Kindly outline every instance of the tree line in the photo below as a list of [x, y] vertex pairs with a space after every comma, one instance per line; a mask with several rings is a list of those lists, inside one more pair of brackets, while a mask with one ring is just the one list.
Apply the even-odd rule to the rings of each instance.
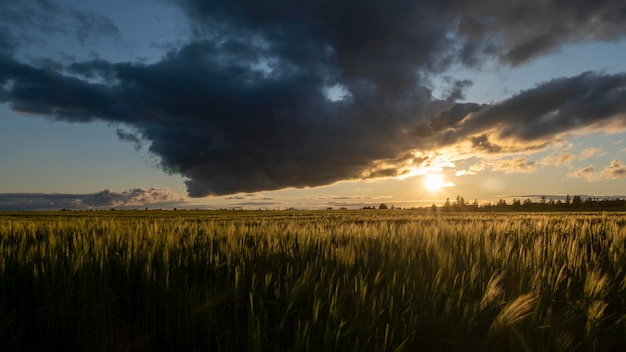
[[539, 201], [533, 201], [529, 198], [523, 200], [515, 198], [509, 204], [506, 200], [502, 199], [495, 203], [487, 202], [480, 204], [477, 199], [470, 203], [461, 196], [457, 196], [455, 200], [447, 198], [444, 204], [440, 207], [433, 203], [431, 207], [431, 211], [442, 211], [446, 212], [459, 211], [471, 211], [475, 210], [486, 211], [564, 211], [573, 210], [584, 211], [601, 210], [599, 211], [612, 210], [626, 210], [626, 199], [616, 198], [600, 198], [588, 197], [584, 199], [578, 195], [571, 197], [567, 195], [564, 200], [558, 199], [548, 199], [543, 195]]

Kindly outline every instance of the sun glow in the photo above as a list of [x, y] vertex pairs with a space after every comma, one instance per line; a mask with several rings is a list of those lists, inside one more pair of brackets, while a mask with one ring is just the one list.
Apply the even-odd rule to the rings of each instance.
[[442, 174], [431, 174], [424, 177], [424, 187], [430, 191], [437, 191], [445, 187], [450, 187], [455, 185], [450, 182], [446, 182], [444, 179]]

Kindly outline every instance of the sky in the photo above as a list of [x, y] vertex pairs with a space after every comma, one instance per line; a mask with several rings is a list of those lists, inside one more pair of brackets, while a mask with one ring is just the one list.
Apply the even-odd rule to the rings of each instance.
[[269, 0], [110, 0], [0, 0], [0, 210], [139, 208], [228, 208], [261, 209], [346, 207], [356, 208], [384, 203], [402, 207], [438, 205], [458, 195], [482, 203], [515, 197], [623, 196], [626, 189], [626, 3], [617, 0], [583, 1], [514, 0], [510, 2], [446, 0]]

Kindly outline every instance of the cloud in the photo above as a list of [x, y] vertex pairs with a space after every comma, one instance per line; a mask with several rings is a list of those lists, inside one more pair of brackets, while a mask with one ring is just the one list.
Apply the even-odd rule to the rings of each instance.
[[470, 166], [468, 169], [464, 170], [459, 170], [455, 172], [455, 176], [474, 175], [485, 170], [487, 168], [487, 164], [484, 162], [480, 162]]
[[559, 166], [564, 164], [571, 165], [571, 164], [576, 158], [575, 154], [569, 153], [563, 153], [558, 155], [552, 154], [547, 156], [542, 159], [539, 163], [541, 165], [552, 165]]
[[147, 190], [136, 189], [120, 192], [115, 192], [110, 190], [106, 190], [83, 197], [81, 201], [83, 205], [96, 207], [109, 206], [139, 206], [149, 204], [155, 204], [181, 201], [182, 197], [167, 189], [159, 189], [151, 188]]
[[613, 159], [611, 163], [600, 172], [603, 178], [608, 179], [617, 179], [626, 177], [626, 166], [621, 160]]
[[531, 173], [536, 171], [535, 162], [526, 159], [522, 157], [516, 157], [516, 158], [505, 160], [499, 160], [491, 162], [491, 169], [494, 171], [502, 171], [507, 174], [512, 173]]
[[456, 171], [455, 176], [474, 175], [480, 172], [487, 171], [500, 171], [507, 174], [514, 173], [532, 173], [536, 171], [537, 163], [524, 157], [519, 156], [508, 159], [485, 159], [472, 165], [467, 170], [460, 170]]
[[511, 152], [542, 149], [552, 143], [565, 133], [572, 133], [588, 130], [598, 130], [606, 127], [613, 129], [620, 125], [626, 124], [626, 74], [604, 75], [591, 72], [586, 72], [577, 76], [552, 80], [498, 103], [467, 114], [464, 118], [454, 124], [433, 133], [430, 138], [442, 146], [463, 141], [469, 137], [475, 150], [491, 152]]
[[138, 151], [142, 148], [142, 143], [139, 137], [132, 133], [126, 131], [120, 128], [119, 127], [116, 131], [117, 136], [120, 140], [130, 142], [134, 144], [134, 148], [137, 152]]
[[152, 188], [147, 190], [141, 189], [134, 189], [120, 192], [116, 192], [109, 190], [105, 190], [92, 194], [58, 194], [36, 193], [8, 193], [0, 194], [0, 210], [18, 211], [27, 210], [46, 210], [73, 209], [98, 209], [114, 207], [174, 206], [181, 203], [182, 197], [167, 189], [158, 189]]
[[572, 153], [551, 154], [543, 158], [538, 164], [545, 165], [552, 165], [559, 166], [564, 164], [569, 165], [575, 160], [584, 160], [593, 157], [601, 152], [601, 148], [593, 147], [583, 149], [578, 156]]
[[594, 178], [595, 167], [592, 165], [588, 165], [588, 166], [571, 173], [567, 175], [572, 178], [583, 178], [587, 180], [588, 182], [592, 182]]
[[37, 35], [58, 33], [76, 40], [82, 45], [90, 44], [103, 37], [120, 38], [119, 28], [108, 18], [99, 14], [81, 11], [73, 7], [60, 4], [54, 1], [44, 0], [22, 0], [18, 1], [2, 1], [3, 10], [0, 16], [0, 29], [3, 24], [15, 31], [14, 35], [27, 42], [43, 42]]
[[[139, 62], [111, 62], [104, 60], [27, 63], [17, 59], [12, 48], [0, 56], [0, 99], [16, 111], [42, 115], [54, 120], [74, 122], [102, 121], [127, 126], [134, 132], [116, 131], [121, 140], [145, 144], [166, 172], [179, 173], [185, 178], [189, 196], [197, 197], [330, 184], [341, 180], [409, 175], [414, 162], [412, 152], [468, 142], [476, 152], [496, 154], [544, 148], [560, 135], [586, 128], [623, 128], [626, 105], [625, 76], [590, 73], [553, 80], [491, 106], [459, 101], [471, 82], [448, 80], [449, 89], [439, 99], [433, 96], [428, 78], [442, 73], [453, 64], [475, 65], [494, 55], [503, 63], [516, 65], [570, 42], [588, 40], [614, 40], [622, 37], [626, 27], [624, 4], [611, 3], [516, 1], [506, 7], [489, 0], [472, 2], [423, 0], [365, 1], [276, 1], [269, 3], [249, 0], [223, 1], [184, 0], [173, 2], [184, 10], [194, 35], [188, 42], [165, 53], [160, 61], [148, 64]], [[82, 43], [103, 34], [116, 35], [117, 27], [104, 16], [80, 12], [67, 6], [45, 0], [10, 3], [0, 21], [7, 28], [23, 28], [30, 23], [40, 32], [64, 33]], [[513, 160], [492, 167], [527, 172], [535, 168], [530, 162]], [[30, 34], [4, 33], [0, 30], [0, 43], [15, 38], [24, 42]], [[341, 92], [342, 100], [330, 97], [329, 92]]]
[[460, 1], [456, 3], [458, 13], [462, 14], [459, 23], [459, 32], [467, 37], [463, 53], [467, 56], [466, 61], [476, 62], [475, 53], [490, 53], [497, 56], [501, 61], [516, 65], [522, 64], [535, 57], [555, 50], [568, 43], [590, 40], [616, 40], [624, 37], [626, 26], [626, 4], [619, 1], [607, 1], [591, 2], [583, 0], [567, 1], [518, 0], [508, 1], [506, 6], [495, 0], [483, 0], [481, 1]]
[[567, 176], [574, 178], [584, 178], [588, 182], [598, 182], [596, 181], [626, 178], [626, 166], [621, 160], [615, 159], [610, 162], [610, 164], [603, 168], [601, 171], [595, 172], [595, 168], [592, 164], [586, 167], [569, 174]]
[[242, 196], [231, 196], [229, 197], [224, 198], [227, 200], [242, 200], [247, 199], [246, 197]]
[[596, 155], [601, 152], [601, 149], [596, 147], [592, 147], [585, 149], [580, 153], [579, 158], [581, 160], [587, 159]]
[[10, 30], [9, 30], [8, 26], [0, 24], [0, 56], [11, 56], [18, 45], [18, 41], [14, 37]]

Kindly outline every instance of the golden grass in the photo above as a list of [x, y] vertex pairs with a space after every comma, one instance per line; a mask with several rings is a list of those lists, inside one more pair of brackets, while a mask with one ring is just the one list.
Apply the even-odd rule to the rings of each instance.
[[0, 214], [0, 351], [57, 349], [90, 350], [206, 350], [391, 351], [436, 350], [581, 351], [626, 350], [626, 218], [624, 213], [517, 213], [425, 214], [405, 211], [249, 212], [95, 212]]

